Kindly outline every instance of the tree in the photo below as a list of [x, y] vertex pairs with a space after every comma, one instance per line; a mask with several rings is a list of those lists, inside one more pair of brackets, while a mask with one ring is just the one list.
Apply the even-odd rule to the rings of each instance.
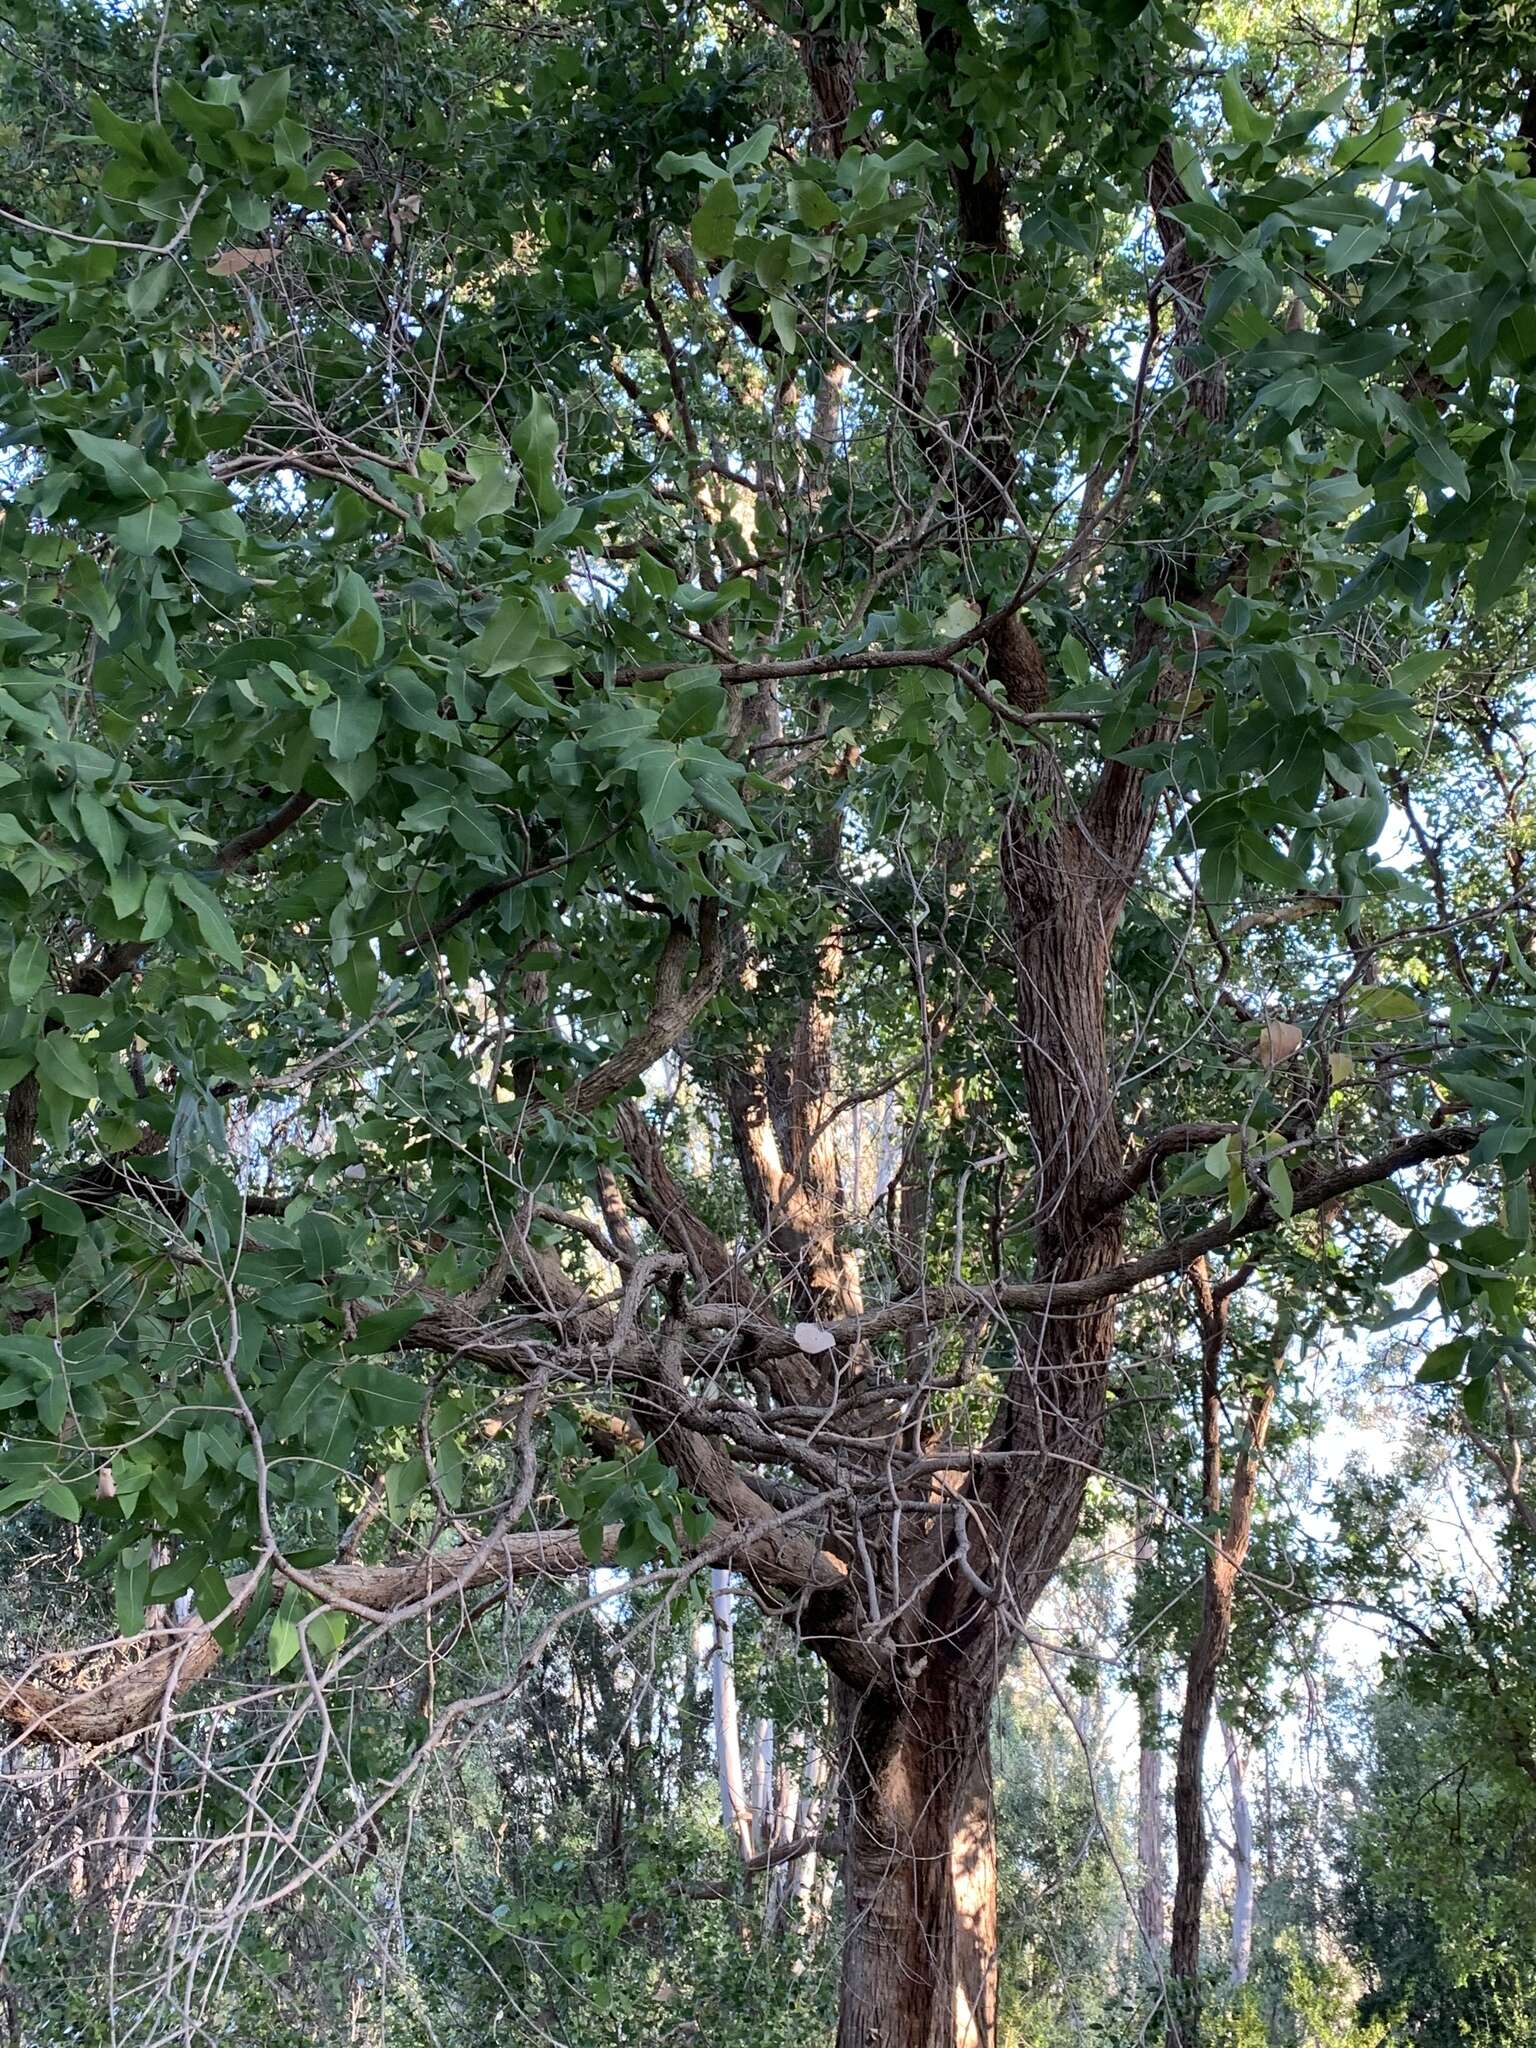
[[[256, 25], [237, 7], [82, 20], [91, 64], [18, 9], [3, 397], [18, 491], [3, 528], [6, 964], [7, 1506], [81, 1523], [132, 1641], [150, 1604], [190, 1592], [198, 1613], [75, 1683], [18, 1673], [2, 1710], [30, 1738], [171, 1740], [204, 1681], [267, 1621], [268, 1662], [317, 1717], [388, 1639], [525, 1580], [612, 1566], [647, 1592], [728, 1568], [830, 1673], [841, 1767], [842, 2048], [982, 2048], [994, 2035], [997, 1939], [989, 1726], [1004, 1667], [1075, 1535], [1114, 1393], [1117, 1303], [1204, 1260], [1306, 1258], [1325, 1275], [1385, 1208], [1402, 1240], [1355, 1288], [1371, 1301], [1433, 1256], [1472, 1415], [1522, 1338], [1509, 1268], [1527, 1243], [1529, 999], [1518, 886], [1452, 904], [1388, 857], [1387, 826], [1439, 798], [1443, 752], [1482, 704], [1450, 681], [1482, 615], [1524, 596], [1533, 200], [1523, 149], [1497, 128], [1518, 51], [1475, 74], [1442, 151], [1432, 107], [1361, 86], [1345, 45], [1207, 45], [1172, 2], [811, 12], [551, 4], [525, 19], [312, 6]], [[862, 1181], [843, 1156], [852, 1105], [880, 1101], [899, 1135]], [[422, 1731], [430, 1757], [474, 1711], [468, 1694]], [[402, 1766], [336, 1835], [344, 1845], [411, 1776]], [[1466, 1201], [1409, 1206], [1470, 1158]]]

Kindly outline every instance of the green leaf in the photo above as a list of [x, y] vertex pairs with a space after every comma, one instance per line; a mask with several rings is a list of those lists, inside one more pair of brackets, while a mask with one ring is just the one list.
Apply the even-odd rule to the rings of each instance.
[[374, 594], [360, 575], [350, 569], [340, 578], [335, 599], [336, 608], [344, 621], [330, 644], [357, 654], [362, 663], [370, 666], [378, 661], [383, 653], [385, 638], [382, 620]]
[[774, 123], [766, 122], [759, 125], [752, 135], [731, 149], [726, 157], [726, 170], [733, 174], [743, 170], [757, 168], [766, 162], [778, 130]]
[[1451, 447], [1442, 432], [1414, 419], [1413, 428], [1420, 465], [1433, 480], [1462, 498], [1471, 498], [1470, 480], [1463, 460]]
[[117, 520], [116, 533], [119, 544], [132, 553], [147, 556], [176, 546], [181, 537], [182, 522], [170, 505], [163, 501], [154, 501]]
[[394, 1349], [426, 1312], [426, 1303], [414, 1295], [402, 1302], [361, 1318], [348, 1347], [354, 1354], [365, 1355]]
[[770, 321], [785, 356], [795, 354], [798, 338], [796, 309], [792, 302], [780, 297], [771, 297], [769, 304]]
[[1355, 1010], [1358, 1015], [1375, 1022], [1406, 1022], [1419, 1020], [1422, 1014], [1420, 1004], [1407, 991], [1384, 986], [1375, 986], [1360, 991], [1355, 998]]
[[449, 830], [456, 843], [466, 852], [489, 863], [500, 862], [505, 850], [502, 834], [495, 820], [495, 814], [477, 802], [466, 792], [461, 791], [454, 799], [448, 811], [447, 821]]
[[1525, 280], [1536, 252], [1536, 223], [1510, 190], [1496, 183], [1485, 173], [1473, 181], [1471, 188], [1474, 215], [1483, 233], [1491, 259], [1500, 274], [1517, 280]]
[[800, 221], [815, 234], [836, 225], [841, 218], [840, 210], [828, 192], [811, 177], [791, 177], [789, 185], [791, 203]]
[[542, 612], [534, 605], [518, 597], [506, 598], [488, 624], [465, 649], [465, 660], [475, 672], [493, 677], [512, 669], [529, 668], [537, 675], [547, 676], [568, 670], [573, 661], [572, 653], [550, 635]]
[[313, 708], [309, 718], [310, 729], [326, 748], [332, 758], [341, 761], [355, 760], [372, 745], [380, 730], [383, 708], [380, 698], [359, 689], [336, 691], [329, 699]]
[[178, 266], [173, 259], [145, 265], [125, 286], [125, 300], [131, 314], [138, 320], [146, 320], [159, 307], [176, 275]]
[[1224, 73], [1221, 86], [1221, 100], [1228, 127], [1235, 140], [1242, 143], [1267, 140], [1273, 130], [1273, 121], [1250, 103], [1243, 90], [1241, 80], [1242, 67], [1235, 63]]
[[191, 911], [201, 936], [213, 952], [232, 966], [238, 968], [243, 965], [243, 956], [236, 936], [221, 906], [208, 888], [184, 871], [171, 875], [171, 886], [175, 894]]
[[1489, 612], [1515, 586], [1530, 557], [1532, 540], [1530, 516], [1524, 503], [1506, 501], [1497, 509], [1488, 539], [1474, 576], [1474, 606], [1480, 615]]
[[37, 1046], [37, 1069], [43, 1081], [64, 1094], [81, 1101], [88, 1101], [99, 1093], [99, 1083], [79, 1044], [66, 1033], [54, 1031], [44, 1035]]
[[534, 392], [528, 411], [511, 432], [511, 443], [521, 462], [537, 508], [543, 520], [551, 520], [561, 510], [564, 500], [556, 476], [559, 436], [556, 421], [543, 392]]
[[101, 437], [81, 429], [71, 428], [68, 435], [84, 457], [104, 475], [110, 487], [121, 496], [153, 500], [164, 496], [167, 488], [164, 477], [149, 464], [142, 451], [130, 443]]
[[38, 1504], [59, 1518], [73, 1524], [80, 1522], [81, 1512], [80, 1503], [72, 1489], [59, 1480], [51, 1480], [37, 1496]]
[[1347, 225], [1333, 236], [1324, 253], [1323, 268], [1325, 275], [1333, 276], [1368, 260], [1378, 252], [1388, 238], [1387, 228], [1367, 223]]
[[376, 1002], [380, 979], [379, 960], [372, 946], [362, 941], [354, 941], [336, 970], [337, 982], [350, 1017], [359, 1018], [371, 1015]]
[[752, 831], [752, 820], [735, 787], [724, 773], [715, 771], [707, 764], [685, 759], [684, 770], [693, 794], [704, 807], [745, 833]]
[[212, 1626], [222, 1616], [227, 1617], [214, 1629], [215, 1639], [226, 1653], [233, 1648], [239, 1632], [239, 1616], [227, 1614], [230, 1604], [230, 1588], [223, 1574], [216, 1565], [208, 1564], [198, 1571], [192, 1586], [194, 1605], [201, 1619]]
[[679, 672], [670, 679], [672, 692], [657, 721], [656, 732], [660, 738], [675, 742], [712, 733], [723, 718], [726, 701], [718, 670], [711, 667]]
[[494, 466], [489, 468], [458, 496], [454, 506], [454, 522], [456, 531], [462, 533], [472, 526], [502, 514], [515, 504], [518, 492], [517, 480], [504, 469], [498, 456]]
[[127, 120], [120, 116], [98, 95], [93, 94], [88, 103], [88, 112], [91, 125], [97, 136], [118, 154], [140, 163], [144, 161], [143, 143], [146, 124]]
[[1421, 1383], [1434, 1383], [1448, 1381], [1458, 1377], [1469, 1348], [1469, 1340], [1462, 1338], [1437, 1345], [1427, 1353], [1416, 1376]]
[[1235, 1149], [1233, 1136], [1228, 1135], [1217, 1139], [1207, 1150], [1203, 1163], [1205, 1171], [1218, 1181], [1224, 1181], [1227, 1177], [1233, 1161]]
[[1266, 1168], [1266, 1180], [1276, 1213], [1284, 1220], [1290, 1220], [1294, 1207], [1294, 1194], [1289, 1174], [1283, 1159], [1277, 1157], [1269, 1162]]
[[290, 66], [258, 76], [238, 96], [244, 128], [254, 133], [264, 133], [270, 130], [281, 116], [288, 101], [291, 73]]
[[48, 981], [50, 971], [50, 959], [47, 947], [39, 936], [33, 934], [22, 939], [15, 947], [8, 966], [8, 986], [12, 1002], [18, 1006], [26, 1006]]
[[708, 261], [724, 260], [732, 254], [740, 208], [740, 199], [731, 178], [723, 177], [716, 180], [707, 190], [693, 218], [690, 231], [694, 248], [700, 257]]
[[273, 1618], [268, 1639], [268, 1670], [273, 1675], [280, 1673], [298, 1656], [300, 1647], [298, 1626], [294, 1618], [281, 1609]]
[[648, 831], [659, 837], [689, 800], [689, 784], [675, 746], [652, 743], [634, 763], [641, 799], [641, 817]]
[[110, 874], [115, 873], [126, 852], [127, 832], [118, 812], [107, 808], [98, 797], [88, 790], [81, 789], [76, 792], [74, 804], [82, 832]]
[[147, 1540], [128, 1547], [119, 1557], [114, 1580], [114, 1597], [117, 1625], [122, 1636], [131, 1638], [141, 1633], [145, 1623], [145, 1604], [150, 1574], [149, 1545]]
[[1173, 215], [1210, 249], [1216, 252], [1234, 253], [1242, 246], [1243, 232], [1231, 215], [1212, 202], [1193, 201], [1171, 209]]
[[374, 1364], [365, 1359], [349, 1364], [341, 1374], [341, 1384], [351, 1392], [364, 1419], [373, 1426], [413, 1425], [419, 1416], [426, 1390], [420, 1381], [387, 1367]]

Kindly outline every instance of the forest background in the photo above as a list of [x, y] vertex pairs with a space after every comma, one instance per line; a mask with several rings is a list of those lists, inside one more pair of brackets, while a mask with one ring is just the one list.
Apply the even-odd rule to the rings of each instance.
[[1536, 1162], [1531, 665], [1536, 323], [1536, 14], [1521, 0], [775, 0], [93, 5], [0, 4], [0, 1426], [0, 2016], [17, 2046], [239, 2042], [980, 2048], [1070, 2042], [1233, 2048], [1536, 2042], [1536, 1517], [1530, 1177]]

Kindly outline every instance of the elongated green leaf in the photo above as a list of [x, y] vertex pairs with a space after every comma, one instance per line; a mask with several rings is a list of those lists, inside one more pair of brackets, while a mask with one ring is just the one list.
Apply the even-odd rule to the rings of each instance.
[[103, 437], [82, 429], [71, 428], [68, 434], [83, 456], [105, 477], [110, 488], [123, 497], [152, 500], [164, 497], [167, 488], [164, 476], [148, 462], [141, 449], [128, 442]]
[[1487, 542], [1474, 574], [1474, 598], [1478, 614], [1488, 613], [1515, 587], [1530, 557], [1532, 545], [1531, 519], [1524, 504], [1510, 501], [1501, 505], [1494, 519]]

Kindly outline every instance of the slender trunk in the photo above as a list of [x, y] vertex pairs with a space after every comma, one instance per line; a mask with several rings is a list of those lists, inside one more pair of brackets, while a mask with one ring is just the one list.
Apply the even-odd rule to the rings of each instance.
[[728, 1569], [711, 1569], [711, 1602], [715, 1637], [711, 1662], [716, 1756], [723, 1827], [735, 1840], [744, 1861], [754, 1853], [752, 1811], [743, 1770], [738, 1707], [734, 1674], [733, 1600]]
[[[791, 1843], [799, 1830], [801, 1817], [802, 1758], [787, 1751], [787, 1745], [781, 1747], [774, 1769], [774, 1788], [772, 1796], [773, 1828], [769, 1848]], [[765, 1930], [771, 1934], [780, 1930], [785, 1922], [794, 1893], [796, 1865], [786, 1861], [774, 1864], [769, 1874], [764, 1915]]]
[[776, 1832], [774, 1802], [774, 1725], [771, 1719], [760, 1717], [756, 1724], [753, 1746], [750, 1798], [754, 1847], [760, 1853], [771, 1846]]
[[[827, 1751], [819, 1742], [807, 1758], [802, 1776], [799, 1807], [803, 1832], [814, 1835], [823, 1825], [827, 1806]], [[818, 1851], [813, 1848], [788, 1869], [793, 1873], [789, 1881], [788, 1905], [800, 1912], [808, 1932], [814, 1932], [816, 1924], [816, 1884], [819, 1860]]]
[[843, 1713], [845, 1759], [844, 1944], [837, 2048], [992, 2048], [996, 2017], [996, 1848], [987, 1724], [990, 1703], [941, 1679], [917, 1685], [899, 1707], [887, 1701], [844, 1701]]
[[1233, 1817], [1234, 1900], [1232, 1917], [1231, 1982], [1238, 1987], [1247, 1981], [1251, 1958], [1254, 1900], [1254, 1840], [1252, 1812], [1246, 1784], [1246, 1762], [1242, 1748], [1229, 1723], [1222, 1723]]
[[1163, 1847], [1163, 1752], [1153, 1741], [1140, 1749], [1138, 1779], [1138, 1859], [1142, 1876], [1136, 1902], [1136, 1918], [1142, 1945], [1142, 1968], [1153, 1970], [1159, 1967], [1166, 1938], [1166, 1872]]
[[[1200, 2022], [1198, 1985], [1203, 1897], [1209, 1854], [1203, 1795], [1203, 1759], [1220, 1670], [1229, 1642], [1236, 1584], [1248, 1552], [1259, 1466], [1275, 1390], [1272, 1377], [1251, 1397], [1245, 1440], [1236, 1460], [1225, 1527], [1207, 1552], [1201, 1622], [1189, 1656], [1176, 1764], [1174, 1798], [1177, 1869], [1174, 1892], [1170, 1960], [1172, 1975], [1180, 1989], [1178, 2009], [1169, 2016], [1168, 2048], [1199, 2048]], [[1203, 1259], [1190, 1270], [1202, 1340], [1201, 1420], [1203, 1455], [1203, 1502], [1208, 1520], [1219, 1514], [1221, 1501], [1219, 1372], [1231, 1292], [1245, 1274], [1214, 1290]]]
[[[1138, 1658], [1141, 1698], [1141, 1740], [1138, 1776], [1137, 1842], [1140, 1883], [1136, 1900], [1136, 1920], [1141, 1942], [1141, 1967], [1152, 1973], [1160, 1969], [1166, 1940], [1166, 1872], [1164, 1852], [1163, 1753], [1160, 1740], [1161, 1686], [1154, 1653], [1144, 1648]], [[1135, 1560], [1138, 1572], [1149, 1566], [1155, 1553], [1151, 1527], [1142, 1522], [1135, 1534]]]

